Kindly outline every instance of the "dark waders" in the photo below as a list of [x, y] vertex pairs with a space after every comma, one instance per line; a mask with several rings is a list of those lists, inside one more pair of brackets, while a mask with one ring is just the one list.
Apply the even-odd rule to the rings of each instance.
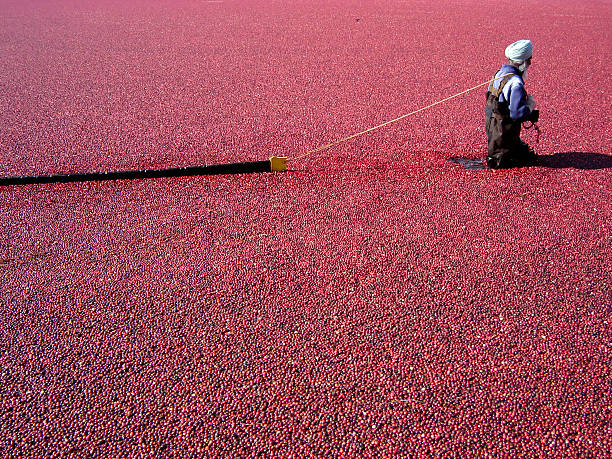
[[488, 138], [488, 154], [486, 161], [489, 167], [495, 169], [525, 166], [533, 162], [536, 156], [526, 143], [520, 140], [521, 122], [511, 120], [508, 102], [499, 102], [499, 96], [510, 79], [514, 75], [509, 75], [502, 79], [499, 88], [494, 88], [492, 81], [488, 88], [485, 112], [485, 125]]

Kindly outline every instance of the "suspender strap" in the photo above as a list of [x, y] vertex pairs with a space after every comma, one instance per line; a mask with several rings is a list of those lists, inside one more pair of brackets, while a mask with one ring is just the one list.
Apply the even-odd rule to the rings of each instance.
[[497, 99], [503, 90], [503, 89], [510, 79], [514, 76], [515, 76], [513, 73], [512, 75], [508, 75], [502, 79], [499, 88], [495, 88], [493, 85], [494, 81], [491, 81], [490, 85], [489, 86], [489, 92]]

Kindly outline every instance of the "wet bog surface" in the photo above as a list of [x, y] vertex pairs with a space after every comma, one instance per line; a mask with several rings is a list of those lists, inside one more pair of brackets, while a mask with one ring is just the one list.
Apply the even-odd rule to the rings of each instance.
[[487, 168], [485, 160], [481, 158], [480, 159], [472, 158], [457, 157], [453, 157], [448, 159], [449, 161], [460, 165], [465, 169], [472, 170], [479, 170]]
[[[420, 1], [171, 1], [58, 0], [51, 2], [0, 0], [0, 176], [192, 167], [298, 155], [415, 110], [489, 79], [504, 61], [505, 45], [523, 37], [533, 39], [535, 51], [526, 86], [541, 110], [540, 164], [513, 170], [476, 170], [487, 153], [483, 115], [484, 93], [476, 91], [316, 155], [289, 162], [289, 172], [1, 187], [0, 197], [0, 452], [6, 456], [164, 455], [251, 456], [610, 456], [610, 320], [612, 255], [608, 65], [611, 8], [608, 2], [533, 1], [516, 11], [516, 2]], [[533, 145], [536, 136], [529, 130], [523, 139]], [[509, 9], [514, 15], [491, 15]]]

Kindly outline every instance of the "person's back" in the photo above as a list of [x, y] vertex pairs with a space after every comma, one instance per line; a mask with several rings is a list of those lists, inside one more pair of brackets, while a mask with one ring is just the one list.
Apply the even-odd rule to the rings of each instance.
[[533, 46], [529, 40], [520, 40], [507, 47], [505, 53], [509, 61], [496, 73], [487, 93], [487, 103], [485, 109], [485, 126], [488, 138], [488, 155], [486, 159], [488, 166], [495, 169], [500, 168], [517, 167], [535, 163], [536, 156], [532, 149], [520, 139], [521, 124], [526, 121], [537, 122], [539, 115], [539, 111], [535, 109], [535, 101], [525, 92], [524, 83], [528, 68], [531, 63]]

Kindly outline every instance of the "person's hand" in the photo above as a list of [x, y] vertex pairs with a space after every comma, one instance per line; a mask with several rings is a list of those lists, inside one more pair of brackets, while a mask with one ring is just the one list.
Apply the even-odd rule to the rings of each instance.
[[527, 105], [530, 109], [532, 111], [534, 110], [536, 106], [536, 102], [534, 98], [530, 95], [529, 95], [527, 99]]
[[535, 124], [536, 123], [538, 122], [539, 118], [539, 110], [535, 109], [533, 109], [529, 117], [529, 121]]

